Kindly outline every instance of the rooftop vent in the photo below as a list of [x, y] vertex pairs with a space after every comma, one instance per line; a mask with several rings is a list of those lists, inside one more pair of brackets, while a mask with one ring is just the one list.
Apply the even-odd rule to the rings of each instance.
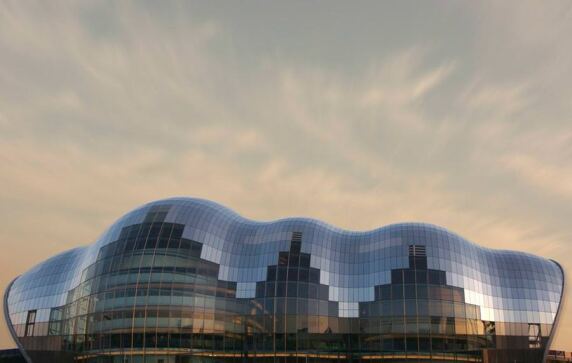
[[426, 256], [426, 247], [422, 245], [409, 245], [409, 256], [415, 256], [413, 257], [420, 256]]

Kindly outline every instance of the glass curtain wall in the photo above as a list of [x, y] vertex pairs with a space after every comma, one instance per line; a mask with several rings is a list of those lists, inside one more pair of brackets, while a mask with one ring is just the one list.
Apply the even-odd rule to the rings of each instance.
[[562, 295], [564, 274], [557, 263], [523, 253], [482, 248], [440, 227], [424, 224], [398, 224], [366, 232], [348, 232], [315, 220], [295, 218], [265, 223], [250, 221], [215, 203], [194, 199], [174, 199], [150, 203], [122, 217], [94, 245], [70, 251], [46, 261], [15, 280], [6, 295], [6, 312], [12, 334], [31, 362], [156, 362], [454, 362], [541, 362], [548, 347]]

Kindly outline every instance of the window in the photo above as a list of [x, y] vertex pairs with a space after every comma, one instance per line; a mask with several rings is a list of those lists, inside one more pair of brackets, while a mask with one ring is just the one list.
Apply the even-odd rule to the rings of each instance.
[[30, 310], [27, 315], [25, 331], [25, 336], [33, 336], [34, 332], [35, 323], [37, 310]]
[[529, 348], [540, 348], [541, 346], [541, 335], [540, 324], [534, 324], [530, 323], [532, 324], [528, 324], [528, 336]]

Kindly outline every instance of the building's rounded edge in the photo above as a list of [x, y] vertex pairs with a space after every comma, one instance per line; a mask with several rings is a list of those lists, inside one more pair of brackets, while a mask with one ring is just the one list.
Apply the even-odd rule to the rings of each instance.
[[27, 363], [33, 363], [17, 337], [17, 335], [12, 324], [9, 312], [8, 300], [10, 291], [12, 286], [19, 276], [11, 281], [5, 290], [3, 302], [4, 306], [4, 317], [8, 328], [14, 342], [16, 343], [17, 347], [26, 361]]
[[564, 269], [561, 264], [551, 258], [550, 261], [556, 265], [560, 269], [562, 276], [562, 286], [559, 303], [555, 318], [552, 326], [550, 335], [545, 350], [543, 359], [543, 363], [546, 362], [547, 357], [556, 331], [559, 325], [562, 308], [565, 302], [565, 297], [567, 289], [566, 288], [566, 275]]
[[220, 202], [200, 197], [188, 196], [175, 196], [157, 199], [147, 202], [129, 210], [113, 222], [112, 226], [121, 222], [132, 214], [159, 204], [170, 203], [190, 203], [194, 204], [199, 208], [211, 208], [218, 213], [222, 212], [227, 215], [236, 218], [243, 223], [249, 223], [260, 226], [293, 222], [299, 222], [319, 225], [336, 232], [347, 234], [361, 234], [374, 233], [384, 229], [396, 227], [402, 225], [416, 225], [436, 228], [461, 238], [458, 234], [442, 226], [432, 223], [417, 221], [410, 221], [394, 222], [378, 227], [360, 230], [341, 227], [327, 221], [302, 215], [288, 216], [265, 220], [260, 220], [245, 216], [236, 210]]
[[[223, 215], [237, 219], [242, 223], [248, 223], [256, 226], [269, 225], [276, 225], [294, 222], [306, 223], [312, 225], [323, 227], [333, 232], [348, 235], [355, 235], [374, 234], [402, 226], [417, 226], [423, 228], [434, 228], [453, 237], [459, 242], [476, 247], [484, 251], [505, 252], [517, 252], [512, 250], [500, 249], [486, 247], [476, 242], [467, 239], [456, 232], [440, 225], [433, 223], [413, 220], [392, 222], [378, 227], [367, 229], [358, 230], [350, 229], [338, 226], [328, 221], [323, 220], [301, 215], [264, 220], [259, 220], [244, 216], [243, 214], [232, 208], [220, 202], [200, 197], [190, 196], [174, 196], [157, 199], [147, 202], [132, 209], [125, 213], [115, 220], [102, 236], [104, 235], [116, 225], [121, 223], [134, 213], [158, 204], [169, 203], [189, 203], [194, 204], [199, 208], [212, 208], [216, 214]], [[99, 238], [93, 244], [97, 244], [101, 238]], [[90, 243], [87, 247], [93, 246]], [[530, 256], [538, 257], [535, 254]], [[524, 252], [519, 251], [519, 253], [524, 254]]]

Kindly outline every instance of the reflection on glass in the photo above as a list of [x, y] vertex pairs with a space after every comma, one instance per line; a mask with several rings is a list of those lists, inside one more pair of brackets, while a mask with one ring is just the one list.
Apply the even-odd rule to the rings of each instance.
[[546, 351], [562, 296], [563, 274], [557, 263], [523, 253], [484, 249], [440, 227], [423, 224], [398, 224], [366, 232], [348, 232], [314, 220], [296, 218], [264, 223], [246, 220], [226, 208], [209, 201], [179, 198], [150, 203], [123, 216], [94, 244], [57, 255], [17, 278], [6, 293], [8, 320], [14, 336], [30, 358], [37, 362], [116, 362], [135, 361], [178, 362], [267, 361], [295, 362], [360, 360], [370, 362], [409, 356], [416, 360], [499, 361], [539, 362]]

